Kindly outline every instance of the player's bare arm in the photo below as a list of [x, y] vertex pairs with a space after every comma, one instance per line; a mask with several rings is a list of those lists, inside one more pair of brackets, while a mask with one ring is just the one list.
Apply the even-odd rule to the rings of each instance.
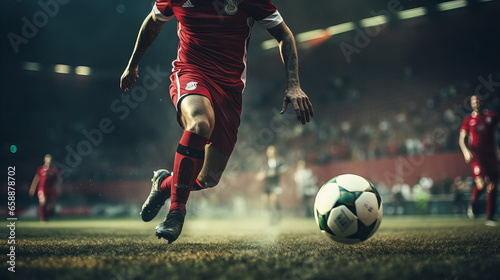
[[459, 145], [464, 157], [466, 163], [468, 163], [470, 162], [472, 158], [472, 154], [467, 147], [465, 143], [465, 139], [467, 132], [464, 130], [460, 130], [459, 139]]
[[135, 83], [137, 79], [138, 75], [138, 66], [141, 59], [144, 54], [149, 47], [155, 40], [160, 32], [165, 22], [157, 19], [153, 14], [149, 14], [145, 19], [140, 29], [133, 52], [130, 59], [128, 64], [124, 72], [121, 77], [120, 84], [120, 88], [125, 91], [128, 91]]
[[30, 196], [34, 196], [35, 192], [35, 191], [40, 180], [40, 177], [37, 175], [35, 175], [31, 184], [30, 191], [29, 189], [29, 194]]
[[281, 56], [286, 69], [287, 88], [285, 92], [285, 96], [281, 112], [282, 114], [286, 111], [288, 103], [292, 103], [294, 109], [297, 115], [298, 120], [304, 124], [310, 121], [310, 119], [314, 114], [312, 105], [307, 95], [301, 90], [298, 71], [298, 58], [296, 45], [294, 37], [292, 33], [285, 23], [284, 21], [277, 26], [267, 30], [277, 40], [279, 47]]

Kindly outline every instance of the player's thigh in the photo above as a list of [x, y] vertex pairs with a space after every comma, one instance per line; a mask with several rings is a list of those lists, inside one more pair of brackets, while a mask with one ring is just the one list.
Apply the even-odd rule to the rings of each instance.
[[205, 152], [205, 159], [203, 167], [199, 174], [198, 179], [201, 182], [207, 187], [213, 187], [218, 184], [223, 173], [227, 165], [228, 159], [229, 161], [229, 156], [223, 153], [211, 145], [207, 145]]
[[[185, 129], [189, 130], [198, 129], [202, 129], [204, 133], [209, 135], [213, 129], [215, 121], [215, 115], [210, 100], [206, 96], [194, 94], [190, 94], [183, 97], [180, 102], [181, 102], [179, 107], [180, 111], [181, 119]], [[196, 127], [201, 125], [207, 127]]]
[[475, 177], [474, 179], [476, 186], [476, 188], [480, 191], [482, 191], [484, 187], [485, 183], [483, 177], [479, 176]]
[[46, 203], [46, 196], [44, 191], [43, 190], [39, 190], [37, 193], [38, 198], [40, 206], [41, 205], [45, 205]]

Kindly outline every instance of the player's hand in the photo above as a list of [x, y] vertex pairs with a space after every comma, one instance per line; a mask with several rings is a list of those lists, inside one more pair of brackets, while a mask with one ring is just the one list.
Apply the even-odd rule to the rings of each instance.
[[29, 196], [32, 197], [34, 196], [35, 192], [35, 190], [31, 189], [29, 191]]
[[120, 87], [123, 91], [127, 91], [130, 90], [135, 83], [138, 77], [138, 66], [132, 67], [128, 66], [123, 73], [120, 80]]
[[473, 157], [471, 153], [470, 152], [466, 152], [465, 154], [464, 152], [464, 158], [466, 163], [469, 163], [472, 159]]
[[296, 113], [298, 120], [305, 124], [310, 121], [310, 119], [314, 114], [312, 105], [308, 97], [302, 90], [299, 86], [295, 86], [287, 89], [285, 93], [285, 97], [283, 101], [283, 106], [281, 112], [282, 115], [286, 110], [289, 103], [291, 103]]

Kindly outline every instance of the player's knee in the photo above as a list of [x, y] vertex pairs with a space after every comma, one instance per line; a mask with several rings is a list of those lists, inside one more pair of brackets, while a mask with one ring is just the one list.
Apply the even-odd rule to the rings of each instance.
[[185, 129], [192, 132], [205, 137], [209, 138], [213, 129], [213, 128], [208, 118], [200, 116], [193, 119]]
[[477, 179], [476, 184], [477, 189], [481, 191], [482, 189], [483, 191], [484, 186], [484, 182], [482, 180], [478, 180]]
[[486, 189], [488, 194], [492, 193], [496, 194], [497, 192], [496, 185], [498, 184], [494, 182], [489, 182], [486, 187], [488, 188]]

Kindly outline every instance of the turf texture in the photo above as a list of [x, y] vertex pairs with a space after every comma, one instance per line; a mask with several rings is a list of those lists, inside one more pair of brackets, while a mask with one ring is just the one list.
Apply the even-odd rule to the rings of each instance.
[[454, 217], [385, 217], [379, 230], [373, 237], [363, 243], [355, 245], [344, 245], [331, 241], [320, 232], [312, 218], [285, 219], [277, 226], [270, 226], [266, 219], [205, 219], [188, 217], [183, 233], [179, 239], [170, 245], [154, 236], [154, 228], [161, 220], [146, 223], [135, 220], [57, 220], [44, 224], [34, 221], [18, 221], [16, 225], [15, 264], [15, 273], [9, 272], [6, 260], [11, 245], [7, 244], [7, 226], [0, 231], [3, 237], [2, 246], [2, 264], [0, 279], [108, 279], [113, 280], [158, 279], [282, 279], [286, 280], [323, 279], [500, 279], [500, 228], [485, 227], [482, 220], [475, 221]]

